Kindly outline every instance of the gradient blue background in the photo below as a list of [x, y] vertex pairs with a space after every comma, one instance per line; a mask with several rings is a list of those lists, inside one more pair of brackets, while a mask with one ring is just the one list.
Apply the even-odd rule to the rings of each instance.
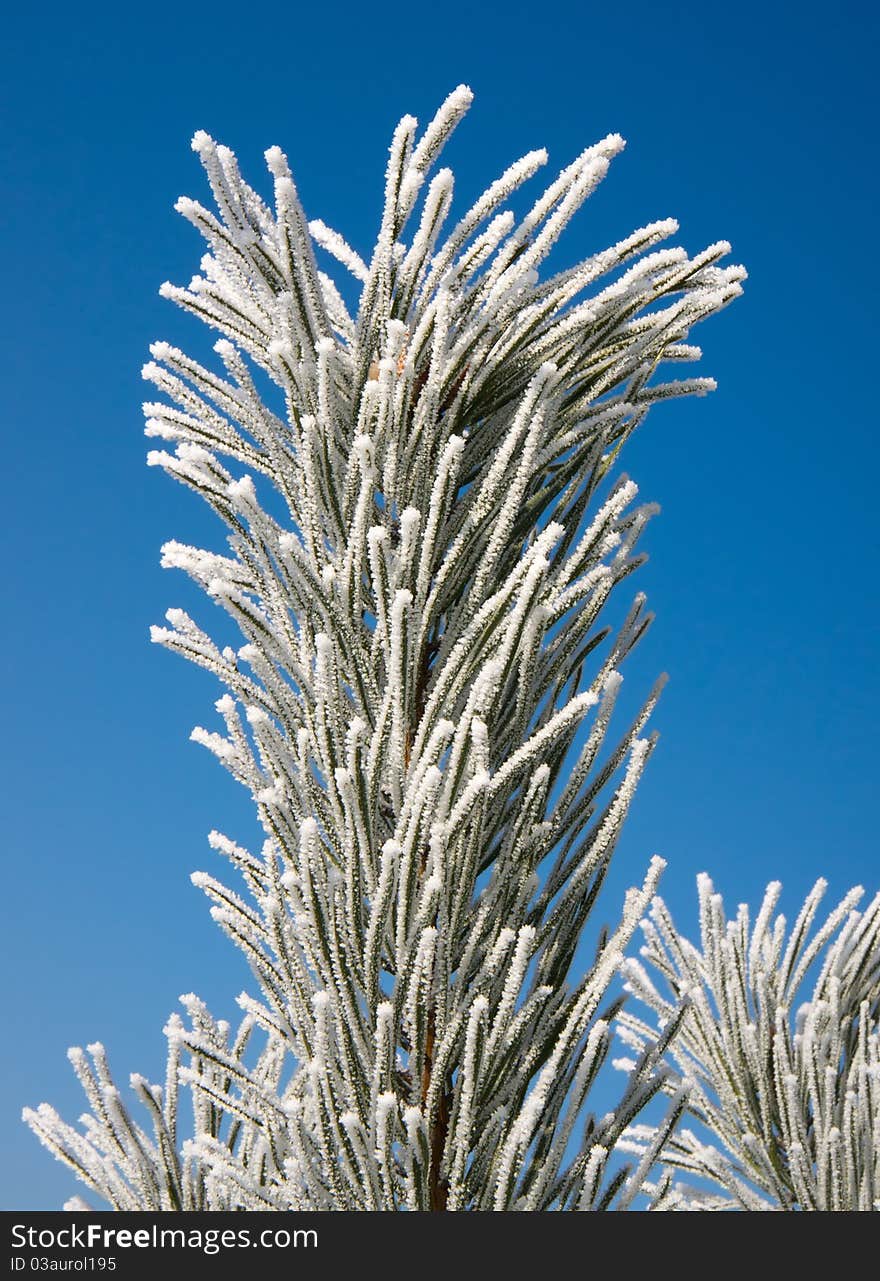
[[663, 734], [621, 846], [605, 906], [608, 917], [654, 851], [670, 861], [663, 888], [682, 923], [694, 927], [693, 875], [709, 868], [731, 906], [781, 877], [789, 908], [823, 872], [837, 895], [858, 880], [876, 889], [877, 563], [876, 278], [877, 10], [866, 3], [695, 5], [561, 3], [421, 6], [215, 5], [42, 7], [34, 17], [16, 5], [4, 16], [2, 172], [2, 417], [4, 426], [3, 1015], [0, 1207], [56, 1209], [76, 1185], [20, 1125], [20, 1107], [47, 1099], [73, 1120], [83, 1103], [64, 1056], [68, 1044], [105, 1040], [117, 1075], [162, 1073], [162, 1025], [181, 991], [198, 990], [220, 1014], [250, 977], [187, 879], [191, 869], [221, 866], [204, 841], [214, 825], [247, 842], [253, 832], [246, 799], [187, 734], [194, 723], [213, 724], [213, 681], [147, 641], [167, 606], [193, 600], [183, 579], [159, 571], [158, 548], [165, 539], [218, 539], [193, 497], [143, 465], [140, 367], [152, 338], [170, 338], [199, 353], [207, 346], [198, 326], [156, 296], [162, 279], [186, 282], [197, 266], [201, 243], [170, 207], [180, 193], [205, 196], [201, 172], [188, 141], [199, 126], [234, 147], [250, 180], [265, 184], [262, 150], [276, 141], [288, 151], [310, 217], [323, 216], [366, 253], [376, 221], [387, 138], [405, 110], [425, 120], [456, 82], [470, 82], [478, 99], [449, 152], [466, 199], [520, 153], [546, 143], [557, 166], [612, 129], [631, 144], [568, 234], [563, 254], [573, 261], [651, 219], [675, 214], [688, 249], [725, 236], [751, 273], [746, 297], [700, 330], [704, 367], [721, 385], [713, 398], [660, 408], [629, 450], [626, 467], [664, 510], [645, 538], [652, 562], [639, 575], [659, 620], [627, 671], [632, 698], [664, 667], [673, 677], [654, 722]]

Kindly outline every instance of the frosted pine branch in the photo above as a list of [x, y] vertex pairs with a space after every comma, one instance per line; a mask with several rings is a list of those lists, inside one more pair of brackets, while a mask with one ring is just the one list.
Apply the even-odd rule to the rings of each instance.
[[[158, 342], [143, 373], [161, 397], [145, 405], [147, 435], [164, 443], [147, 457], [205, 500], [229, 531], [224, 554], [168, 542], [162, 564], [185, 571], [238, 627], [240, 648], [219, 645], [180, 609], [152, 637], [215, 674], [227, 691], [216, 705], [222, 724], [192, 733], [251, 792], [266, 841], [256, 855], [215, 833], [211, 841], [243, 877], [244, 894], [198, 873], [215, 920], [247, 957], [259, 993], [241, 997], [246, 1029], [237, 1039], [189, 1000], [190, 1028], [173, 1023], [167, 1093], [138, 1080], [134, 1088], [152, 1119], [153, 1137], [136, 1128], [101, 1062], [94, 1077], [76, 1059], [93, 1110], [82, 1136], [43, 1108], [28, 1117], [42, 1139], [109, 1203], [127, 1208], [598, 1209], [630, 1205], [654, 1158], [630, 1169], [615, 1159], [622, 1133], [666, 1080], [652, 1051], [635, 1063], [618, 1106], [599, 1120], [588, 1111], [589, 1091], [609, 1051], [619, 961], [657, 885], [657, 861], [584, 972], [575, 955], [654, 739], [644, 733], [658, 690], [615, 742], [608, 738], [624, 660], [651, 621], [639, 594], [616, 631], [599, 617], [641, 559], [636, 546], [652, 511], [625, 477], [609, 481], [621, 447], [656, 401], [709, 390], [710, 379], [663, 379], [664, 365], [698, 358], [689, 331], [740, 293], [741, 268], [722, 266], [724, 243], [695, 256], [656, 247], [677, 228], [667, 220], [641, 229], [575, 267], [540, 277], [550, 250], [624, 144], [616, 134], [582, 152], [518, 218], [504, 205], [548, 160], [536, 151], [514, 164], [445, 232], [454, 200], [454, 174], [433, 165], [472, 97], [459, 87], [422, 134], [408, 116], [393, 134], [377, 243], [364, 259], [321, 219], [308, 220], [282, 151], [265, 153], [274, 189], [271, 206], [241, 178], [233, 154], [201, 132], [194, 139], [217, 211], [185, 198], [176, 207], [203, 234], [209, 250], [189, 287], [163, 286], [162, 293], [218, 331], [216, 370]], [[184, 1142], [177, 1125], [177, 1090], [193, 1095], [195, 1128]], [[341, 263], [361, 293], [354, 315], [331, 274]], [[253, 1027], [265, 1040], [257, 1067], [245, 1067], [241, 1047]], [[661, 1146], [683, 1106], [677, 1095], [658, 1141]]]
[[[688, 1088], [688, 1108], [699, 1130], [682, 1128], [660, 1148], [668, 1167], [716, 1184], [718, 1193], [671, 1184], [665, 1198], [666, 1208], [837, 1211], [880, 1211], [880, 894], [860, 912], [855, 909], [864, 892], [857, 887], [815, 928], [826, 883], [818, 881], [789, 931], [784, 915], [774, 915], [782, 886], [771, 882], [754, 923], [744, 903], [729, 921], [707, 875], [699, 877], [700, 947], [678, 935], [662, 899], [656, 899], [645, 923], [644, 962], [626, 961], [627, 986], [655, 1016], [649, 1024], [628, 1009], [619, 1016], [623, 1039], [640, 1051], [654, 1042], [657, 1030], [673, 1017], [681, 1018], [680, 1030], [669, 1046], [671, 1072], [664, 1089]], [[624, 1145], [637, 1152], [656, 1136], [643, 1125], [627, 1134]], [[806, 1000], [800, 995], [807, 982], [812, 986]]]

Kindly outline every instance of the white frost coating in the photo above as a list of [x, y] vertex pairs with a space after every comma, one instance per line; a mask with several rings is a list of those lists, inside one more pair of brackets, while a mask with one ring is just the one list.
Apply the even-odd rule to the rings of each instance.
[[[782, 886], [771, 881], [752, 928], [745, 904], [730, 921], [708, 875], [698, 877], [701, 929], [699, 948], [677, 935], [663, 900], [657, 897], [643, 926], [646, 939], [642, 957], [670, 982], [672, 998], [662, 995], [640, 963], [628, 962], [629, 986], [663, 1030], [674, 1017], [676, 996], [689, 1001], [681, 1028], [668, 1049], [670, 1081], [687, 1088], [693, 1109], [707, 1127], [709, 1142], [683, 1127], [661, 1150], [668, 1167], [711, 1181], [714, 1208], [834, 1211], [877, 1210], [880, 1185], [880, 1149], [877, 1144], [880, 1091], [880, 1034], [864, 988], [865, 963], [880, 954], [880, 894], [861, 912], [853, 910], [864, 892], [856, 886], [816, 929], [815, 918], [827, 885], [822, 879], [812, 889], [786, 939], [786, 918], [774, 914]], [[620, 1031], [626, 1044], [641, 1052], [652, 1041], [652, 1028], [636, 1010], [623, 1014]], [[675, 1209], [701, 1208], [707, 1192], [667, 1180], [666, 1204]], [[643, 1153], [657, 1137], [651, 1127], [636, 1126], [624, 1137], [627, 1150]], [[799, 1001], [799, 989], [813, 966], [818, 966], [808, 999]], [[724, 1074], [714, 1066], [723, 1059]]]
[[[422, 132], [405, 116], [389, 148], [381, 223], [366, 259], [320, 220], [307, 220], [282, 149], [267, 149], [272, 205], [242, 179], [234, 155], [201, 131], [192, 138], [214, 200], [211, 209], [184, 197], [176, 207], [205, 237], [207, 251], [188, 289], [165, 284], [160, 292], [218, 332], [216, 371], [159, 341], [143, 371], [159, 398], [144, 405], [147, 434], [168, 445], [147, 458], [202, 498], [228, 529], [223, 553], [166, 542], [161, 563], [185, 571], [241, 633], [241, 643], [216, 642], [180, 609], [151, 637], [209, 670], [227, 691], [216, 704], [223, 732], [192, 732], [250, 792], [266, 840], [255, 854], [214, 832], [209, 841], [244, 880], [240, 894], [197, 872], [215, 920], [246, 956], [255, 991], [240, 998], [242, 1025], [234, 1031], [192, 997], [168, 1026], [168, 1067], [162, 1088], [133, 1078], [150, 1133], [129, 1117], [99, 1046], [72, 1056], [91, 1110], [81, 1133], [46, 1108], [28, 1111], [28, 1122], [98, 1195], [121, 1210], [597, 1209], [611, 1184], [624, 1123], [664, 1085], [654, 1060], [638, 1054], [621, 1098], [579, 1145], [595, 1063], [607, 1054], [610, 1031], [599, 1015], [658, 870], [624, 902], [622, 918], [585, 976], [571, 957], [650, 748], [644, 730], [656, 690], [619, 743], [609, 733], [620, 666], [646, 621], [639, 599], [607, 649], [590, 656], [605, 606], [628, 573], [647, 510], [632, 511], [636, 485], [625, 481], [600, 505], [593, 500], [613, 452], [656, 401], [702, 389], [695, 380], [660, 383], [665, 360], [692, 359], [689, 329], [737, 294], [743, 272], [718, 266], [718, 246], [697, 258], [655, 248], [675, 224], [652, 223], [569, 271], [548, 275], [545, 259], [622, 144], [616, 134], [582, 153], [518, 216], [507, 202], [548, 160], [542, 149], [515, 161], [448, 230], [454, 175], [435, 163], [473, 96], [459, 85]], [[847, 1136], [870, 1076], [850, 1081], [827, 1132], [828, 1168], [845, 1165]], [[755, 951], [760, 960], [784, 950], [765, 912]], [[356, 279], [354, 292], [320, 269], [333, 258]], [[625, 1179], [612, 1203], [629, 1203], [648, 1168]], [[743, 1053], [764, 1055], [760, 1022]], [[639, 996], [653, 989], [636, 971], [626, 977]], [[798, 1045], [822, 1033], [805, 1015]], [[793, 1047], [777, 1078], [792, 1075]], [[715, 949], [724, 965], [735, 942]]]
[[329, 252], [344, 266], [348, 269], [355, 278], [363, 283], [367, 281], [369, 274], [368, 269], [361, 258], [345, 241], [339, 234], [328, 227], [320, 220], [312, 220], [307, 227], [315, 243]]

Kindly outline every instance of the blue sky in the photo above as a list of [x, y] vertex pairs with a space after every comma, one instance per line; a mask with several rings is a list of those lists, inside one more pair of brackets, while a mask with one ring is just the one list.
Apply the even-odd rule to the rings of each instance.
[[876, 10], [865, 3], [697, 5], [550, 3], [372, 9], [362, 5], [250, 8], [219, 1], [207, 6], [15, 6], [4, 19], [2, 211], [4, 255], [2, 341], [6, 483], [2, 919], [5, 1048], [0, 1095], [0, 1208], [55, 1209], [76, 1186], [20, 1125], [20, 1107], [47, 1099], [73, 1120], [84, 1105], [65, 1058], [67, 1045], [104, 1040], [118, 1075], [162, 1072], [162, 1026], [179, 993], [195, 989], [221, 1014], [250, 977], [187, 879], [194, 868], [216, 868], [204, 837], [213, 826], [247, 841], [252, 830], [246, 799], [187, 734], [194, 723], [212, 723], [212, 680], [148, 642], [148, 625], [191, 598], [184, 583], [158, 567], [161, 542], [217, 537], [192, 497], [144, 465], [140, 371], [149, 341], [163, 336], [199, 353], [206, 338], [156, 294], [162, 280], [188, 281], [202, 247], [171, 206], [178, 194], [205, 195], [189, 138], [200, 127], [235, 148], [250, 180], [264, 183], [263, 150], [276, 141], [288, 152], [309, 217], [324, 217], [366, 253], [376, 221], [387, 140], [404, 111], [426, 119], [455, 83], [469, 82], [477, 100], [449, 150], [464, 201], [524, 151], [544, 144], [559, 165], [611, 130], [630, 144], [565, 238], [572, 261], [654, 218], [676, 215], [689, 250], [724, 236], [751, 272], [745, 297], [698, 333], [716, 395], [659, 409], [629, 449], [626, 468], [663, 510], [645, 537], [651, 560], [640, 576], [658, 621], [626, 672], [633, 699], [665, 668], [672, 677], [654, 722], [662, 734], [618, 854], [606, 912], [656, 852], [669, 860], [663, 890], [683, 924], [694, 927], [694, 874], [709, 869], [729, 903], [759, 899], [767, 879], [783, 879], [789, 909], [822, 873], [837, 896], [856, 881], [876, 889], [877, 553], [876, 313], [871, 225], [877, 206]]

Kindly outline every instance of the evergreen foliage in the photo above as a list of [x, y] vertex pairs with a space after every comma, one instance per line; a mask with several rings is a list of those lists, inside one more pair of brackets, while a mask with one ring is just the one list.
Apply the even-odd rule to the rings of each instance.
[[[148, 435], [166, 444], [147, 459], [204, 498], [229, 531], [225, 553], [168, 542], [162, 564], [185, 571], [238, 627], [239, 648], [216, 642], [184, 610], [172, 609], [152, 638], [213, 673], [226, 690], [216, 705], [223, 728], [192, 732], [251, 793], [266, 840], [254, 853], [215, 831], [209, 840], [240, 876], [237, 889], [197, 872], [216, 921], [248, 958], [257, 991], [240, 996], [241, 1027], [216, 1020], [194, 995], [168, 1023], [168, 1070], [162, 1086], [132, 1077], [143, 1124], [125, 1107], [100, 1044], [70, 1054], [91, 1108], [78, 1132], [46, 1105], [24, 1113], [40, 1139], [117, 1209], [591, 1210], [629, 1207], [645, 1189], [658, 1208], [687, 1202], [670, 1175], [646, 1182], [658, 1158], [714, 1177], [738, 1205], [768, 1196], [783, 1206], [871, 1202], [876, 1135], [877, 1001], [859, 1003], [878, 912], [842, 926], [803, 1030], [793, 1040], [783, 1029], [792, 992], [810, 957], [800, 921], [784, 961], [766, 903], [751, 939], [741, 916], [725, 931], [715, 899], [704, 886], [705, 956], [679, 941], [656, 904], [648, 956], [674, 984], [664, 1001], [632, 961], [628, 980], [659, 1015], [658, 1031], [627, 1013], [621, 1027], [637, 1050], [614, 1108], [594, 1116], [589, 1095], [613, 1041], [622, 959], [654, 895], [661, 866], [656, 859], [585, 966], [578, 950], [654, 738], [645, 734], [659, 682], [630, 725], [612, 732], [622, 664], [651, 621], [640, 594], [613, 628], [606, 607], [641, 559], [636, 546], [653, 509], [615, 468], [624, 443], [656, 402], [711, 389], [712, 380], [665, 375], [699, 356], [689, 330], [741, 292], [742, 268], [718, 265], [730, 248], [722, 242], [695, 256], [662, 245], [677, 225], [657, 221], [570, 269], [538, 275], [557, 239], [624, 145], [615, 134], [582, 152], [518, 218], [506, 204], [548, 159], [536, 151], [513, 164], [449, 229], [454, 175], [436, 161], [472, 97], [460, 86], [421, 133], [412, 117], [402, 119], [390, 145], [382, 218], [369, 262], [322, 222], [307, 220], [282, 151], [265, 153], [275, 192], [271, 207], [241, 178], [234, 155], [201, 132], [194, 139], [217, 210], [183, 198], [176, 207], [203, 234], [209, 250], [188, 289], [165, 285], [161, 292], [219, 332], [215, 370], [160, 342], [143, 372], [161, 398], [146, 405]], [[718, 1044], [737, 1039], [746, 1099], [718, 1084]], [[748, 945], [752, 988], [713, 1015], [696, 990], [726, 994]], [[689, 1103], [718, 1138], [715, 1155], [676, 1124]], [[672, 1096], [663, 1122], [649, 1129], [638, 1117], [660, 1090]], [[846, 1061], [837, 1096], [822, 1094], [837, 1053]], [[770, 1105], [761, 1088], [771, 1061], [782, 1091]]]

